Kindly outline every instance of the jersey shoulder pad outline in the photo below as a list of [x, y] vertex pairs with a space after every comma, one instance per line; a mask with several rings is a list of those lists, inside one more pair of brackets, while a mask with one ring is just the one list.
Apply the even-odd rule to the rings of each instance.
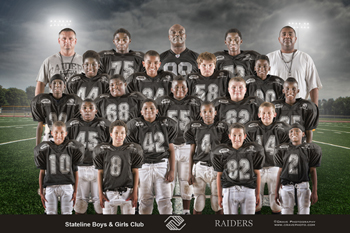
[[202, 126], [202, 123], [198, 122], [194, 122], [192, 123], [191, 124], [191, 128], [198, 128]]

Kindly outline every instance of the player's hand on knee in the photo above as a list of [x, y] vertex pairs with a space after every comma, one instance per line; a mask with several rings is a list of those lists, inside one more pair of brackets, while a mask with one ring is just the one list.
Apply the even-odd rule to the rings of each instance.
[[278, 203], [276, 204], [280, 206], [281, 205], [280, 202], [279, 197], [279, 193], [276, 193], [275, 196], [275, 202]]
[[47, 202], [47, 201], [44, 194], [40, 194], [41, 200], [44, 208], [46, 209], [45, 202]]
[[137, 193], [137, 191], [133, 192], [135, 191], [133, 191], [126, 200], [127, 201], [131, 200], [132, 202], [132, 207], [136, 207], [137, 205], [138, 198]]
[[76, 194], [77, 194], [74, 190], [71, 201], [73, 201], [73, 206], [75, 206], [76, 200]]
[[109, 202], [109, 200], [103, 193], [99, 195], [100, 203], [101, 208], [104, 208], [105, 207], [104, 204], [105, 201]]
[[220, 208], [223, 208], [222, 203], [222, 196], [218, 196], [218, 204]]
[[166, 175], [165, 178], [166, 181], [171, 182], [174, 180], [174, 171], [169, 170]]
[[316, 192], [312, 192], [311, 195], [310, 200], [312, 205], [316, 203], [318, 200], [318, 196]]
[[191, 184], [195, 183], [195, 178], [193, 174], [190, 174], [188, 181], [189, 185], [193, 185]]

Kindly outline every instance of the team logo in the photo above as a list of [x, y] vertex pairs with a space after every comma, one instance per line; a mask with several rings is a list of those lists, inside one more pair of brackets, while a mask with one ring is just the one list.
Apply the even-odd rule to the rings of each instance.
[[135, 52], [135, 55], [143, 58], [142, 54], [139, 52]]
[[303, 103], [305, 104], [302, 104], [301, 108], [305, 110], [309, 109], [308, 108], [308, 104], [307, 103]]
[[136, 80], [138, 80], [142, 81], [146, 79], [146, 77], [144, 76], [138, 76], [137, 75]]
[[101, 145], [100, 148], [102, 150], [109, 150], [112, 148], [108, 145]]
[[131, 150], [135, 151], [138, 149], [136, 149], [134, 144], [132, 142], [127, 148]]
[[99, 127], [105, 127], [105, 122], [104, 121], [100, 121], [98, 125], [96, 126]]
[[74, 120], [70, 123], [71, 127], [72, 125], [76, 125], [80, 123], [79, 122], [78, 120]]
[[246, 81], [246, 84], [252, 83], [256, 81], [254, 80], [256, 79], [250, 78]]
[[169, 120], [165, 119], [161, 122], [162, 127], [164, 124], [164, 126], [168, 126], [168, 121]]
[[243, 57], [243, 61], [248, 60], [248, 61], [251, 60], [255, 60], [253, 59], [252, 59], [250, 54], [246, 54], [244, 58]]
[[71, 82], [74, 82], [81, 79], [81, 77], [79, 76], [74, 76], [76, 77], [72, 77]]
[[70, 99], [68, 100], [66, 105], [74, 105], [75, 104], [75, 100], [74, 99]]
[[68, 147], [72, 148], [76, 148], [76, 146], [74, 142], [72, 141], [73, 142], [69, 142], [67, 146]]
[[114, 51], [107, 51], [103, 53], [105, 54], [103, 55], [114, 55]]
[[43, 150], [49, 147], [50, 146], [46, 143], [44, 144], [40, 147], [40, 150]]
[[171, 80], [171, 76], [170, 75], [166, 75], [163, 79], [163, 82], [169, 82]]
[[195, 100], [197, 99], [191, 99], [191, 102], [190, 100], [189, 105], [193, 105], [197, 106], [201, 105]]
[[278, 148], [283, 149], [288, 149], [289, 147], [289, 145], [282, 145]]
[[228, 100], [224, 99], [223, 100], [219, 100], [219, 103], [228, 104], [230, 102]]
[[170, 216], [163, 222], [166, 223], [167, 228], [172, 231], [178, 231], [182, 230], [182, 229], [186, 224], [185, 222], [184, 224], [184, 219], [180, 216]]
[[189, 79], [198, 79], [200, 77], [197, 75], [191, 75], [190, 74]]
[[225, 77], [225, 73], [224, 72], [220, 72], [219, 75], [219, 77]]
[[201, 123], [193, 123], [192, 125], [191, 123], [191, 127], [196, 128], [197, 128], [201, 127]]
[[217, 124], [217, 128], [225, 128], [225, 124], [221, 122]]
[[138, 122], [137, 123], [136, 121], [135, 126], [139, 127], [143, 127], [144, 125], [144, 123], [140, 121]]
[[49, 104], [52, 102], [48, 99], [44, 99], [40, 101], [42, 102], [40, 103], [45, 104]]
[[106, 76], [102, 76], [101, 78], [101, 82], [109, 83], [107, 82], [109, 82], [107, 77]]
[[170, 102], [170, 100], [168, 99], [163, 99], [161, 102], [161, 104], [169, 104]]
[[224, 154], [222, 153], [226, 153], [230, 151], [228, 148], [223, 148], [225, 149], [221, 149], [220, 148], [219, 153]]
[[107, 94], [102, 94], [98, 97], [103, 98], [108, 98], [110, 96]]
[[307, 143], [308, 144], [305, 144], [303, 148], [306, 149], [311, 149], [311, 144]]
[[283, 106], [283, 104], [275, 104], [275, 108], [282, 108]]
[[248, 125], [249, 128], [258, 127], [258, 123], [252, 123]]
[[253, 145], [249, 146], [249, 148], [247, 150], [247, 152], [256, 152], [255, 147]]
[[176, 54], [175, 57], [178, 58], [180, 57], [180, 54]]
[[222, 60], [224, 60], [224, 56], [222, 55], [220, 55], [216, 57], [217, 61]]

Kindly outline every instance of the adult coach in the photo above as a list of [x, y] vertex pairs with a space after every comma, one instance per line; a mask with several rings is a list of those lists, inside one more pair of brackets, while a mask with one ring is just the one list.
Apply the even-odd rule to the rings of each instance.
[[56, 74], [60, 74], [64, 76], [66, 81], [72, 76], [83, 72], [82, 62], [82, 56], [75, 52], [75, 46], [77, 42], [76, 33], [73, 29], [69, 28], [63, 28], [59, 33], [58, 42], [60, 46], [60, 52], [57, 53], [45, 59], [40, 68], [38, 75], [36, 79], [37, 82], [35, 91], [35, 95], [43, 93], [46, 85], [51, 77]]
[[278, 76], [285, 80], [289, 77], [294, 77], [298, 82], [300, 91], [297, 96], [297, 98], [309, 99], [307, 98], [310, 97], [312, 102], [318, 105], [318, 96], [319, 90], [322, 86], [316, 67], [312, 59], [309, 55], [294, 48], [297, 39], [295, 30], [291, 26], [286, 26], [281, 29], [279, 35], [278, 40], [281, 45], [281, 49], [267, 54], [270, 60], [270, 64], [271, 68], [269, 74]]

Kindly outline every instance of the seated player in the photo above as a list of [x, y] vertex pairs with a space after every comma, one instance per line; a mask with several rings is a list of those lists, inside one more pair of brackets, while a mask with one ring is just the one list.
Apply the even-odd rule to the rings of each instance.
[[167, 117], [157, 116], [158, 112], [157, 105], [153, 99], [145, 99], [142, 104], [141, 117], [130, 120], [127, 124], [128, 131], [127, 134], [126, 141], [138, 143], [142, 146], [144, 158], [144, 162], [142, 166], [139, 170], [139, 214], [152, 214], [153, 209], [154, 197], [155, 196], [158, 207], [159, 214], [172, 214], [172, 204], [171, 200], [172, 196], [171, 183], [174, 179], [175, 163], [174, 141], [177, 136], [177, 122]]
[[[298, 214], [310, 214], [310, 201], [312, 205], [318, 201], [317, 190], [317, 176], [316, 167], [320, 166], [322, 154], [321, 148], [317, 145], [313, 143], [302, 143], [305, 129], [300, 123], [293, 123], [289, 132], [290, 143], [286, 143], [278, 145], [275, 152], [274, 159], [275, 164], [279, 167], [277, 178], [275, 194], [275, 200], [282, 208], [282, 214], [294, 214], [294, 205], [296, 205], [298, 209]], [[309, 174], [311, 174], [312, 188], [311, 192], [309, 188]]]
[[172, 190], [174, 190], [176, 177], [178, 178], [181, 196], [183, 201], [183, 214], [190, 214], [190, 204], [192, 197], [192, 186], [189, 186], [188, 181], [189, 158], [190, 154], [190, 145], [186, 145], [183, 135], [184, 130], [186, 125], [191, 121], [199, 120], [201, 101], [199, 98], [187, 95], [188, 91], [186, 80], [183, 76], [180, 75], [175, 77], [172, 83], [171, 94], [167, 96], [160, 97], [156, 99], [160, 116], [167, 116], [177, 121], [178, 127], [178, 133], [177, 137], [174, 141], [175, 157], [175, 177], [172, 186]]
[[[73, 94], [64, 94], [63, 92], [65, 88], [64, 82], [65, 80], [63, 76], [59, 74], [51, 76], [49, 83], [50, 88], [52, 92], [48, 94], [46, 93], [39, 94], [32, 99], [31, 106], [31, 111], [34, 121], [38, 121], [38, 124], [36, 134], [36, 146], [40, 143], [43, 130], [43, 125], [46, 124], [51, 129], [52, 124], [58, 120], [65, 122], [71, 119], [79, 116], [80, 107], [82, 100], [77, 95]], [[43, 141], [46, 141], [50, 139], [50, 131], [44, 135]]]
[[214, 169], [217, 173], [218, 201], [219, 206], [223, 208], [224, 214], [238, 214], [240, 208], [240, 214], [255, 214], [255, 208], [262, 200], [259, 195], [260, 191], [260, 170], [263, 165], [265, 157], [263, 147], [254, 142], [248, 142], [244, 143], [247, 136], [245, 130], [245, 125], [238, 123], [233, 123], [229, 129], [229, 135], [232, 145], [221, 144], [213, 149], [211, 156]]
[[144, 55], [142, 52], [137, 51], [133, 51], [128, 48], [131, 42], [131, 34], [127, 30], [123, 28], [118, 28], [120, 29], [116, 30], [113, 36], [113, 43], [116, 49], [106, 50], [99, 52], [100, 58], [100, 73], [106, 73], [111, 76], [117, 74], [122, 75], [125, 79], [135, 72], [139, 72], [143, 71], [142, 63]]
[[66, 86], [66, 93], [72, 94], [76, 94], [83, 100], [88, 98], [93, 100], [101, 94], [108, 93], [109, 91], [109, 78], [107, 74], [98, 74], [99, 64], [100, 58], [98, 53], [92, 50], [87, 50], [83, 55], [83, 65], [84, 73], [77, 74], [68, 79]]
[[251, 75], [245, 77], [247, 89], [246, 96], [256, 96], [267, 102], [271, 102], [275, 100], [284, 99], [283, 91], [282, 93], [284, 80], [278, 76], [270, 75], [268, 73], [270, 69], [269, 58], [265, 55], [261, 55], [257, 57], [254, 69], [257, 75]]
[[273, 214], [280, 214], [281, 209], [279, 205], [275, 202], [274, 196], [278, 167], [275, 166], [273, 158], [274, 154], [274, 150], [275, 146], [280, 144], [289, 142], [289, 125], [283, 122], [274, 121], [274, 117], [276, 116], [275, 107], [271, 102], [265, 102], [260, 105], [259, 110], [258, 116], [260, 119], [260, 121], [253, 121], [246, 123], [247, 141], [256, 142], [264, 148], [265, 160], [263, 167], [260, 171], [261, 178], [260, 199], [261, 201], [259, 205], [257, 206], [255, 214], [261, 214], [262, 202], [264, 195], [265, 184], [267, 184], [269, 199], [270, 207]]
[[202, 119], [198, 121], [191, 121], [186, 127], [184, 133], [184, 138], [187, 144], [191, 144], [189, 167], [189, 184], [193, 186], [193, 190], [195, 199], [194, 204], [193, 214], [201, 214], [205, 206], [206, 199], [205, 192], [208, 183], [211, 190], [211, 207], [216, 214], [222, 214], [222, 210], [218, 205], [218, 198], [216, 178], [216, 173], [211, 163], [210, 154], [212, 148], [221, 143], [229, 143], [228, 132], [228, 126], [225, 122], [215, 121], [216, 110], [211, 102], [203, 102], [200, 109], [200, 115]]
[[80, 110], [81, 118], [73, 118], [66, 123], [67, 126], [68, 138], [77, 140], [85, 146], [85, 153], [83, 162], [78, 165], [79, 177], [79, 181], [76, 204], [74, 208], [76, 214], [85, 214], [87, 210], [90, 196], [92, 200], [96, 214], [102, 214], [102, 210], [99, 201], [97, 181], [97, 171], [93, 165], [93, 157], [92, 153], [95, 146], [100, 143], [110, 141], [109, 128], [110, 122], [102, 118], [96, 117], [96, 106], [92, 99], [85, 99], [82, 104]]
[[228, 86], [228, 90], [230, 97], [223, 97], [215, 99], [213, 103], [217, 111], [217, 115], [218, 119], [227, 123], [228, 124], [232, 124], [237, 122], [244, 124], [253, 120], [258, 120], [258, 109], [263, 100], [255, 96], [253, 97], [245, 97], [246, 89], [246, 84], [244, 79], [240, 77], [234, 77], [230, 79]]
[[138, 72], [133, 74], [127, 78], [127, 93], [136, 92], [134, 91], [140, 92], [148, 98], [155, 99], [161, 96], [168, 95], [170, 94], [171, 84], [172, 79], [173, 81], [174, 74], [170, 72], [159, 70], [161, 64], [159, 55], [155, 50], [150, 50], [145, 53], [144, 60], [142, 63], [146, 71], [147, 72]]
[[127, 84], [125, 78], [121, 75], [112, 75], [109, 81], [110, 94], [103, 94], [94, 100], [96, 104], [97, 108], [97, 115], [110, 121], [110, 122], [114, 122], [116, 120], [121, 120], [125, 122], [125, 123], [131, 119], [141, 116], [140, 112], [141, 108], [141, 103], [146, 97], [138, 92], [126, 93], [126, 88]]
[[214, 54], [208, 52], [204, 52], [199, 55], [197, 59], [198, 67], [200, 72], [196, 73], [192, 73], [187, 75], [187, 79], [189, 91], [189, 95], [196, 96], [203, 101], [211, 101], [219, 97], [226, 96], [227, 94], [227, 90], [228, 82], [231, 76], [230, 72], [223, 70], [215, 70], [216, 58]]
[[216, 69], [221, 70], [227, 70], [231, 72], [233, 76], [239, 76], [244, 78], [245, 76], [254, 74], [254, 68], [256, 57], [260, 55], [258, 52], [251, 50], [246, 50], [244, 51], [240, 49], [240, 47], [243, 41], [242, 35], [240, 31], [236, 27], [228, 30], [225, 34], [225, 45], [227, 46], [228, 50], [221, 51], [214, 53], [217, 60]]
[[[40, 169], [39, 178], [39, 188], [41, 200], [47, 215], [52, 215], [57, 214], [58, 202], [58, 198], [60, 196], [61, 214], [66, 215], [72, 214], [74, 203], [75, 205], [78, 183], [78, 172], [75, 167], [83, 160], [84, 154], [84, 146], [75, 140], [70, 140], [66, 138], [67, 132], [65, 123], [61, 121], [57, 121], [52, 125], [51, 134], [53, 137], [53, 141], [43, 141], [34, 148], [34, 158], [36, 166]], [[44, 188], [46, 188], [46, 192], [44, 195]]]
[[288, 124], [299, 123], [305, 128], [306, 136], [306, 142], [311, 143], [312, 141], [313, 133], [312, 131], [317, 128], [318, 124], [319, 116], [319, 111], [317, 106], [312, 102], [308, 100], [300, 98], [296, 98], [296, 96], [299, 92], [298, 83], [295, 78], [290, 77], [286, 79], [283, 85], [283, 92], [285, 96], [285, 99], [273, 101], [272, 103], [275, 105], [277, 114], [276, 119], [280, 121], [286, 122]]
[[143, 158], [141, 146], [135, 143], [126, 143], [124, 142], [127, 132], [127, 126], [123, 121], [117, 120], [111, 124], [109, 129], [112, 140], [112, 144], [108, 143], [102, 143], [94, 148], [94, 164], [98, 172], [98, 185], [100, 205], [102, 208], [104, 214], [117, 214], [118, 206], [120, 206], [121, 212], [123, 214], [135, 214], [135, 207], [137, 204], [137, 195], [139, 176], [138, 168], [141, 167]]

